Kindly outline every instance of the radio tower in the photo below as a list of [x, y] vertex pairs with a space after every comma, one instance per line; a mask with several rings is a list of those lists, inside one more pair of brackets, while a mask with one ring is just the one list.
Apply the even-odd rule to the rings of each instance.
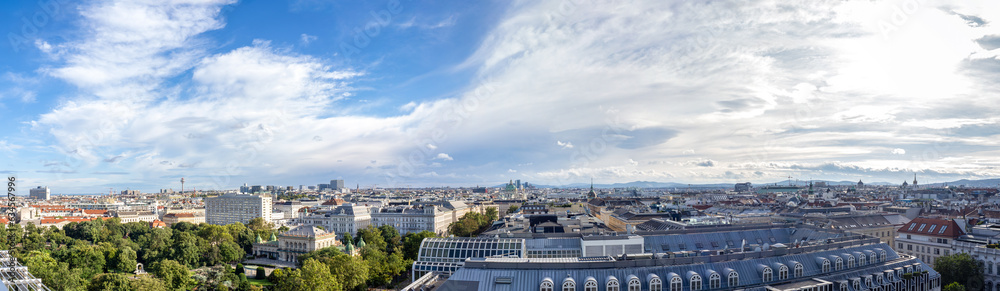
[[185, 179], [183, 177], [180, 180], [180, 181], [182, 185], [181, 190], [182, 195], [184, 191], [184, 187]]

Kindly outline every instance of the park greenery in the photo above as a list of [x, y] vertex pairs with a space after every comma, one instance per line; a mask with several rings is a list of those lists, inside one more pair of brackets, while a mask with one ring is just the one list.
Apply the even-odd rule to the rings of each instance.
[[[247, 224], [237, 223], [225, 225], [178, 223], [168, 228], [150, 228], [146, 222], [121, 223], [117, 218], [70, 223], [62, 227], [37, 227], [30, 223], [23, 227], [14, 223], [0, 227], [0, 249], [6, 249], [47, 286], [54, 290], [334, 290], [364, 290], [368, 288], [393, 288], [406, 281], [412, 262], [417, 259], [419, 248], [425, 238], [438, 237], [428, 230], [403, 236], [391, 225], [364, 228], [354, 234], [346, 233], [341, 241], [352, 244], [353, 254], [345, 253], [345, 246], [324, 248], [299, 256], [298, 268], [275, 269], [266, 278], [264, 267], [253, 268], [254, 274], [248, 279], [246, 269], [241, 263], [251, 252], [257, 238], [269, 239], [273, 234], [287, 231], [287, 227], [277, 228], [257, 217]], [[449, 231], [457, 236], [474, 236], [488, 229], [498, 218], [497, 209], [489, 208], [485, 214], [471, 211], [449, 226]], [[146, 274], [135, 275], [137, 264], [141, 264]]]
[[[939, 257], [935, 260], [933, 269], [941, 274], [941, 286], [945, 286], [945, 290], [952, 288], [951, 290], [960, 290], [951, 285], [959, 285], [962, 287], [979, 286], [983, 286], [984, 280], [984, 267], [982, 263], [976, 260], [969, 253], [958, 253]], [[967, 288], [975, 290], [977, 288]]]
[[489, 228], [498, 218], [498, 212], [496, 208], [491, 207], [486, 209], [485, 214], [481, 214], [477, 212], [468, 212], [457, 221], [453, 223], [449, 226], [449, 233], [459, 237], [473, 237], [478, 235]]

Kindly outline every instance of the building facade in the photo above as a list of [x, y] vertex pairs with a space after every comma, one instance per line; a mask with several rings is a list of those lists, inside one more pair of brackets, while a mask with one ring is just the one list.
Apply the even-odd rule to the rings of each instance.
[[163, 221], [167, 226], [171, 226], [174, 224], [182, 222], [186, 222], [194, 224], [198, 224], [207, 222], [204, 215], [198, 215], [195, 213], [169, 213], [163, 216]]
[[39, 186], [37, 187], [29, 190], [29, 198], [39, 200], [49, 200], [51, 195], [50, 194], [50, 189], [46, 187]]
[[247, 223], [254, 218], [261, 217], [267, 222], [271, 222], [273, 209], [272, 199], [270, 195], [244, 195], [232, 193], [228, 193], [220, 196], [205, 198], [205, 204], [206, 222], [211, 224], [224, 225], [236, 222]]
[[[425, 273], [402, 290], [421, 290], [431, 285], [443, 290], [528, 290], [551, 291], [664, 291], [740, 290], [757, 291], [852, 291], [869, 290], [892, 291], [912, 290], [931, 291], [941, 290], [939, 274], [915, 257], [901, 255], [877, 238], [807, 227], [770, 226], [770, 229], [717, 231], [708, 229], [695, 232], [688, 230], [664, 235], [646, 236], [643, 250], [633, 250], [621, 255], [567, 258], [539, 258], [533, 259], [482, 255], [466, 259], [461, 267], [448, 274], [433, 271]], [[733, 249], [727, 241], [740, 240]], [[701, 249], [690, 244], [702, 244]]]
[[156, 213], [148, 211], [120, 211], [116, 212], [116, 216], [121, 220], [121, 223], [140, 222], [152, 222], [158, 220], [158, 216]]
[[951, 254], [952, 246], [953, 241], [966, 233], [961, 228], [954, 220], [924, 218], [919, 217], [906, 224], [898, 230], [899, 236], [895, 239], [897, 252], [911, 255], [920, 259], [928, 264], [932, 264], [938, 257]]
[[369, 207], [350, 203], [346, 203], [330, 210], [314, 212], [310, 215], [300, 219], [304, 225], [321, 226], [328, 231], [338, 234], [338, 238], [342, 238], [345, 233], [355, 234], [361, 229], [368, 227], [372, 222], [372, 218]]
[[276, 240], [264, 242], [255, 243], [253, 247], [253, 256], [277, 260], [294, 264], [298, 262], [298, 256], [323, 248], [341, 246], [341, 242], [336, 239], [336, 233], [328, 232], [314, 226], [300, 226], [276, 236]]

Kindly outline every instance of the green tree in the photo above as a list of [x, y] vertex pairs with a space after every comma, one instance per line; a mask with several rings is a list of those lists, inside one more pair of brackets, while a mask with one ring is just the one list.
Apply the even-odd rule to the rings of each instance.
[[370, 225], [366, 228], [358, 230], [358, 236], [366, 242], [366, 248], [374, 248], [379, 250], [385, 253], [387, 245], [380, 229]]
[[169, 257], [171, 254], [171, 248], [173, 244], [173, 229], [163, 229], [157, 228], [143, 234], [137, 239], [140, 261], [148, 264], [157, 261], [162, 258]]
[[131, 280], [130, 285], [132, 290], [145, 291], [165, 291], [169, 290], [163, 281], [157, 279], [150, 276], [139, 276], [138, 278]]
[[517, 205], [511, 205], [508, 209], [507, 213], [516, 213], [518, 211], [520, 207]]
[[369, 266], [362, 258], [340, 253], [330, 258], [321, 259], [330, 269], [331, 274], [336, 278], [336, 281], [341, 282], [345, 290], [353, 290], [364, 286], [369, 277]]
[[179, 262], [187, 266], [192, 267], [198, 266], [199, 258], [201, 255], [202, 251], [198, 244], [198, 238], [188, 232], [175, 232], [173, 239], [174, 243], [171, 252], [171, 257], [175, 259]]
[[379, 227], [380, 232], [383, 240], [386, 244], [385, 248], [386, 252], [391, 253], [395, 252], [397, 248], [401, 246], [401, 238], [399, 232], [396, 228], [388, 224], [386, 224]]
[[68, 257], [60, 258], [59, 259], [68, 263], [70, 268], [81, 270], [81, 277], [85, 279], [90, 279], [95, 275], [104, 272], [106, 263], [104, 252], [97, 246], [82, 244], [75, 244], [64, 254]]
[[984, 267], [982, 263], [976, 260], [970, 255], [966, 253], [957, 253], [952, 255], [942, 256], [936, 259], [934, 263], [934, 270], [941, 274], [942, 282], [942, 286], [947, 286], [953, 283], [964, 284], [971, 284], [975, 286], [983, 286], [984, 278]]
[[485, 212], [485, 216], [487, 220], [491, 222], [499, 219], [498, 212], [497, 208], [492, 207], [488, 207]]
[[191, 283], [191, 277], [190, 272], [187, 267], [177, 261], [172, 260], [164, 260], [154, 263], [152, 267], [155, 275], [163, 281], [167, 287], [173, 290], [186, 290]]
[[324, 264], [314, 259], [310, 259], [305, 261], [301, 270], [301, 275], [305, 285], [308, 290], [317, 290], [324, 291], [341, 290], [342, 286], [330, 272], [330, 269]]
[[129, 291], [134, 290], [127, 275], [119, 273], [102, 273], [104, 274], [97, 275], [91, 282], [87, 290], [90, 291]]
[[43, 284], [54, 290], [82, 290], [87, 287], [87, 283], [80, 275], [79, 269], [69, 270], [69, 264], [57, 261], [47, 253], [40, 251], [32, 251], [26, 255], [22, 261], [24, 265], [28, 267], [29, 272], [38, 278], [42, 279]]
[[422, 242], [426, 238], [433, 238], [438, 236], [434, 233], [429, 231], [422, 231], [417, 233], [408, 233], [403, 239], [403, 248], [404, 258], [411, 260], [417, 260], [418, 252]]
[[136, 262], [137, 256], [136, 252], [129, 247], [126, 246], [120, 250], [117, 256], [117, 269], [123, 272], [129, 273], [134, 272], [136, 267], [137, 261]]
[[966, 291], [966, 290], [965, 286], [960, 284], [956, 282], [952, 282], [952, 283], [945, 286], [942, 290], [943, 291]]

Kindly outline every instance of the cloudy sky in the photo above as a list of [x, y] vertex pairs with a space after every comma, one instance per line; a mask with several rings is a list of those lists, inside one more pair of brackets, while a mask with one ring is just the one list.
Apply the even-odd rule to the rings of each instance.
[[312, 185], [337, 178], [361, 187], [495, 185], [513, 179], [549, 185], [589, 182], [651, 181], [693, 183], [777, 182], [786, 178], [902, 182], [917, 174], [922, 183], [1000, 177], [1000, 60], [1000, 2], [911, 0], [751, 1], [575, 0], [549, 1], [373, 1], [95, 0], [81, 1], [45, 0], [0, 2], [0, 25], [6, 37], [0, 44], [0, 151], [3, 171], [19, 178], [22, 189], [47, 184], [56, 193], [95, 193], [128, 188], [149, 191], [180, 187], [179, 178], [186, 177], [188, 189], [231, 189], [243, 184]]

